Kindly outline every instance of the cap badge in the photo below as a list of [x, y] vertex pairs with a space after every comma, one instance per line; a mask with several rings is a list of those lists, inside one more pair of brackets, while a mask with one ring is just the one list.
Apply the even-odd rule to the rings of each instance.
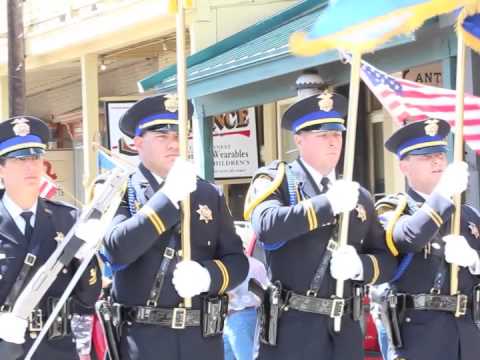
[[334, 105], [334, 102], [332, 98], [333, 94], [327, 90], [317, 97], [321, 100], [318, 103], [319, 109], [323, 111], [328, 112], [332, 110]]
[[170, 112], [174, 112], [178, 111], [178, 96], [175, 94], [167, 94], [166, 96], [165, 94], [164, 106], [166, 110]]
[[428, 119], [430, 120], [425, 121], [425, 133], [429, 136], [433, 136], [437, 135], [439, 129], [438, 120], [432, 119]]
[[30, 132], [30, 127], [28, 123], [28, 119], [23, 118], [19, 118], [12, 121], [13, 127], [12, 129], [16, 136], [25, 136], [29, 134]]
[[199, 215], [199, 219], [200, 221], [204, 221], [207, 225], [208, 223], [208, 222], [213, 220], [213, 217], [211, 209], [206, 205], [199, 205], [199, 207], [196, 211]]

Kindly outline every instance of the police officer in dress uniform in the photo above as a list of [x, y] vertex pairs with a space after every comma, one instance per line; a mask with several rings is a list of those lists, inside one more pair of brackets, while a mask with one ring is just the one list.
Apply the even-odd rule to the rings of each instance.
[[[283, 304], [278, 322], [276, 345], [261, 344], [259, 359], [312, 359], [363, 360], [363, 337], [359, 321], [361, 310], [362, 285], [386, 281], [393, 271], [394, 265], [387, 252], [383, 238], [383, 230], [375, 215], [373, 202], [369, 193], [355, 182], [336, 179], [335, 168], [340, 158], [347, 99], [326, 89], [321, 93], [299, 100], [288, 109], [282, 119], [282, 127], [293, 132], [300, 158], [288, 164], [278, 161], [258, 170], [253, 179], [247, 197], [245, 216], [250, 218], [257, 236], [267, 251], [267, 260], [272, 276], [272, 281], [283, 288], [280, 292]], [[329, 240], [336, 237], [338, 214], [351, 212], [348, 245], [332, 251], [334, 243]], [[336, 279], [345, 280], [345, 299], [334, 299]], [[338, 334], [333, 331], [333, 316], [342, 316], [342, 328]], [[269, 319], [270, 326], [275, 319]]]
[[[43, 158], [49, 136], [49, 130], [46, 124], [35, 117], [24, 116], [12, 118], [0, 123], [0, 174], [4, 187], [0, 194], [0, 337], [0, 348], [2, 341], [19, 344], [23, 344], [25, 355], [40, 331], [50, 312], [72, 278], [79, 262], [76, 258], [69, 267], [64, 268], [32, 314], [29, 321], [15, 317], [9, 310], [14, 306], [15, 300], [34, 273], [49, 257], [75, 222], [77, 212], [75, 208], [64, 203], [39, 198], [40, 181], [44, 171]], [[100, 292], [100, 279], [97, 275], [98, 263], [92, 261], [69, 299], [68, 303], [34, 355], [33, 359], [60, 359], [69, 360], [78, 358], [72, 333], [73, 326], [70, 321], [74, 315], [81, 316], [92, 314], [94, 310], [94, 304]]]
[[[141, 160], [138, 170], [131, 176], [125, 199], [113, 221], [113, 225], [105, 239], [106, 254], [112, 264], [114, 272], [112, 294], [122, 314], [120, 321], [120, 359], [176, 359], [223, 359], [223, 346], [220, 319], [226, 315], [227, 305], [225, 292], [235, 287], [243, 281], [248, 271], [248, 262], [242, 251], [242, 242], [235, 232], [231, 215], [220, 190], [212, 184], [197, 177], [192, 164], [179, 157], [178, 122], [178, 101], [176, 95], [158, 95], [138, 101], [121, 117], [120, 128], [125, 135], [133, 138]], [[179, 224], [182, 215], [178, 204], [189, 195], [191, 203], [191, 261], [181, 261], [180, 252]], [[180, 306], [183, 297], [192, 297], [192, 309], [185, 309]], [[189, 116], [193, 108], [189, 103]]]
[[[385, 143], [387, 149], [398, 156], [401, 171], [406, 177], [409, 191], [384, 198], [376, 205], [386, 229], [386, 242], [390, 251], [399, 261], [404, 269], [392, 284], [397, 293], [396, 300], [396, 313], [403, 347], [395, 349], [400, 359], [475, 360], [480, 356], [479, 304], [480, 262], [479, 258], [480, 242], [480, 213], [471, 206], [461, 205], [461, 236], [449, 235], [451, 228], [451, 216], [454, 208], [451, 196], [462, 193], [466, 189], [468, 181], [468, 165], [462, 161], [447, 165], [447, 142], [445, 138], [450, 130], [448, 123], [442, 120], [430, 119], [424, 121], [412, 123], [397, 130]], [[450, 296], [450, 264], [456, 264], [461, 268], [458, 275], [459, 295]], [[412, 258], [405, 263], [406, 256]]]

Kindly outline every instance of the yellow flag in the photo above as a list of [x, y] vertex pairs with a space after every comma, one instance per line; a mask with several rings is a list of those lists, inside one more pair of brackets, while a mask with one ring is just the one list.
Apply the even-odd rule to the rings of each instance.
[[[168, 10], [170, 14], [174, 14], [177, 12], [178, 4], [178, 0], [168, 0]], [[192, 6], [193, 0], [184, 0], [184, 8], [187, 9], [192, 8]]]

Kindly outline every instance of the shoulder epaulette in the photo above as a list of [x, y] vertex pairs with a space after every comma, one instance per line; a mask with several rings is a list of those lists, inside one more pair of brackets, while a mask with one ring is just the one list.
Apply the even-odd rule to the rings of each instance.
[[[246, 196], [244, 211], [244, 219], [249, 220], [252, 213], [256, 206], [277, 190], [281, 185], [285, 176], [286, 171], [285, 169], [286, 165], [285, 162], [276, 160], [267, 166], [259, 170], [255, 175], [252, 180], [252, 182]], [[253, 198], [253, 184], [255, 180], [262, 177], [265, 177], [272, 181], [271, 182], [270, 186], [264, 190], [261, 194], [257, 194]], [[270, 170], [276, 170], [274, 177]]]
[[388, 211], [393, 211], [393, 215], [389, 218], [385, 228], [386, 234], [386, 244], [391, 253], [395, 256], [399, 256], [399, 252], [395, 244], [393, 237], [393, 230], [396, 223], [401, 216], [405, 213], [408, 203], [408, 199], [407, 195], [402, 193], [397, 194], [388, 196], [378, 201], [375, 205], [376, 210], [379, 215]]

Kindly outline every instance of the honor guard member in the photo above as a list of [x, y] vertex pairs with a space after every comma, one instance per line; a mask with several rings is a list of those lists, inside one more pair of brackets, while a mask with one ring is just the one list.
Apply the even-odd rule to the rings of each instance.
[[[27, 321], [14, 316], [10, 311], [13, 307], [17, 298], [35, 272], [51, 255], [75, 222], [77, 213], [75, 208], [65, 203], [39, 198], [40, 185], [44, 169], [44, 155], [49, 136], [49, 129], [45, 123], [35, 117], [25, 116], [12, 118], [0, 123], [0, 175], [4, 188], [0, 193], [0, 337], [0, 349], [3, 341], [23, 345], [25, 355], [42, 328], [51, 311], [71, 280], [79, 262], [76, 258], [69, 267], [64, 268]], [[100, 294], [100, 279], [98, 275], [98, 263], [92, 262], [83, 275], [64, 308], [35, 353], [32, 359], [62, 359], [67, 360], [78, 359], [72, 333], [76, 332], [70, 320], [75, 314], [81, 316], [93, 314], [95, 302]]]
[[[112, 228], [107, 233], [105, 240], [107, 255], [114, 269], [112, 293], [115, 302], [114, 307], [121, 315], [118, 320], [119, 352], [121, 359], [149, 360], [161, 358], [166, 360], [223, 359], [223, 345], [221, 333], [228, 302], [225, 292], [239, 285], [248, 274], [248, 262], [242, 251], [242, 242], [235, 232], [232, 218], [223, 195], [215, 185], [196, 177], [193, 165], [179, 157], [178, 120], [178, 101], [176, 95], [158, 95], [141, 100], [133, 105], [120, 120], [120, 129], [125, 135], [132, 137], [142, 163], [130, 179], [125, 200], [114, 219]], [[181, 215], [180, 202], [190, 196], [191, 209], [191, 261], [181, 261], [180, 242], [179, 236]], [[186, 309], [180, 306], [184, 297], [192, 297], [192, 309]], [[192, 113], [192, 107], [189, 103], [189, 118]]]
[[[258, 171], [253, 178], [246, 202], [245, 217], [251, 219], [255, 231], [267, 252], [267, 261], [274, 286], [269, 288], [265, 297], [262, 337], [259, 359], [312, 359], [363, 360], [363, 337], [359, 320], [362, 315], [362, 285], [386, 281], [394, 270], [394, 264], [386, 249], [383, 239], [383, 230], [375, 215], [373, 202], [369, 193], [355, 182], [336, 179], [335, 168], [341, 155], [346, 99], [342, 96], [327, 90], [320, 93], [303, 99], [294, 104], [287, 110], [282, 119], [282, 128], [292, 131], [299, 154], [298, 159], [288, 164], [277, 160]], [[338, 224], [338, 215], [351, 211], [348, 246], [334, 250]], [[345, 299], [334, 299], [336, 279], [345, 280]], [[342, 327], [339, 333], [333, 333], [333, 317], [342, 316]]]
[[[395, 132], [386, 142], [386, 148], [398, 156], [401, 173], [405, 175], [408, 185], [407, 193], [399, 193], [382, 200], [376, 205], [386, 229], [386, 242], [390, 251], [401, 264], [392, 283], [393, 292], [388, 296], [389, 320], [393, 336], [392, 340], [400, 359], [445, 360], [471, 360], [478, 359], [480, 352], [479, 306], [480, 262], [479, 258], [480, 240], [479, 226], [480, 215], [477, 209], [462, 204], [461, 211], [461, 236], [449, 235], [451, 228], [451, 218], [454, 207], [451, 199], [453, 195], [460, 194], [466, 189], [468, 181], [468, 165], [462, 161], [447, 165], [447, 137], [450, 127], [446, 121], [433, 119], [407, 124]], [[461, 268], [458, 274], [459, 294], [450, 296], [450, 264], [456, 264]]]

